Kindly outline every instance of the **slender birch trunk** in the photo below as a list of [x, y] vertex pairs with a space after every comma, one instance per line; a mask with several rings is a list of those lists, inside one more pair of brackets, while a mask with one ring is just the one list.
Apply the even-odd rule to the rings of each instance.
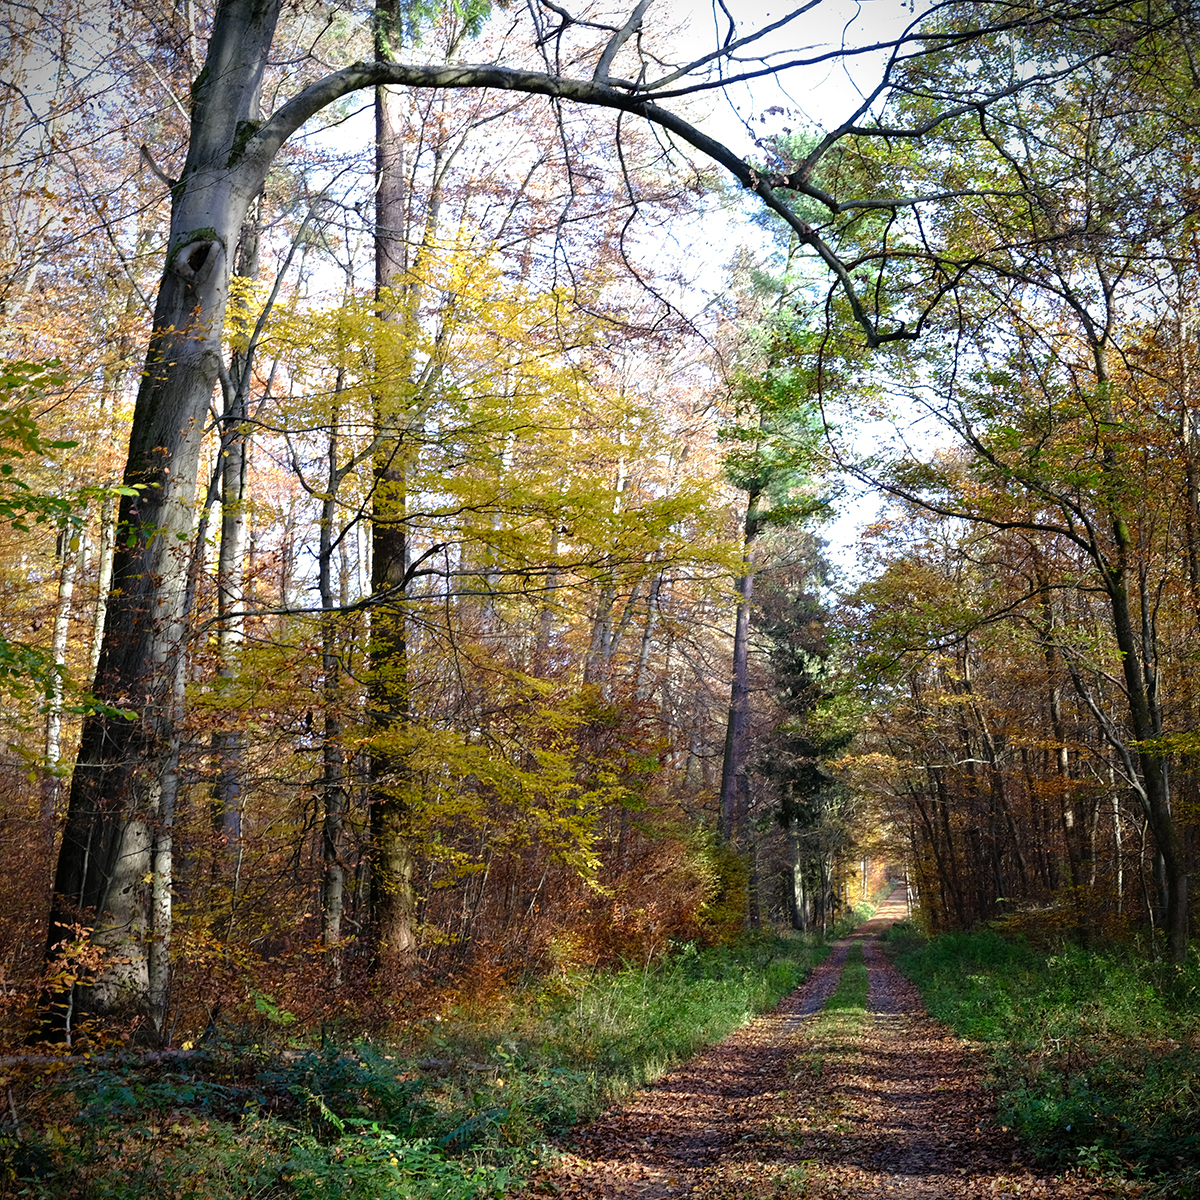
[[42, 824], [51, 830], [61, 791], [61, 779], [58, 773], [61, 751], [62, 709], [64, 694], [63, 670], [66, 664], [66, 652], [76, 577], [86, 550], [86, 529], [82, 529], [76, 539], [71, 538], [71, 528], [68, 523], [61, 532], [62, 554], [50, 651], [52, 663], [57, 670], [52, 680], [46, 715], [44, 753], [46, 769], [42, 792]]
[[97, 596], [90, 637], [88, 678], [94, 680], [100, 657], [110, 590], [112, 582], [116, 536], [116, 503], [113, 496], [107, 495], [101, 500], [99, 520], [99, 542]]

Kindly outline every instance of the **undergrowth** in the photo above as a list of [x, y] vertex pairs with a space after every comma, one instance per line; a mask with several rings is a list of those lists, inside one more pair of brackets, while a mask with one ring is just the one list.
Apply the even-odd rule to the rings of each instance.
[[261, 1029], [236, 1031], [182, 1058], [100, 1057], [85, 1064], [52, 1059], [17, 1063], [0, 1082], [8, 1090], [11, 1112], [0, 1126], [0, 1195], [116, 1200], [152, 1195], [158, 1200], [183, 1200], [401, 1196], [415, 1200], [465, 1200], [501, 1194], [529, 1172], [550, 1137], [594, 1115], [624, 1091], [639, 1086], [774, 1004], [801, 981], [825, 950], [799, 938], [760, 937], [708, 950], [683, 945], [663, 961], [601, 974], [566, 974], [529, 984], [485, 1009], [451, 1011], [410, 1031], [405, 1045], [307, 1046], [292, 1037], [286, 1013], [268, 1014]]
[[1185, 967], [1155, 962], [1133, 950], [1086, 950], [1070, 944], [1051, 950], [1036, 949], [1023, 940], [1007, 940], [994, 931], [944, 934], [927, 941], [903, 923], [888, 935], [898, 954], [898, 964], [920, 989], [930, 1013], [965, 1037], [982, 1041], [989, 1049], [1001, 1120], [1015, 1129], [1044, 1162], [1153, 1178], [1164, 1195], [1200, 1197], [1200, 961], [1194, 953]]

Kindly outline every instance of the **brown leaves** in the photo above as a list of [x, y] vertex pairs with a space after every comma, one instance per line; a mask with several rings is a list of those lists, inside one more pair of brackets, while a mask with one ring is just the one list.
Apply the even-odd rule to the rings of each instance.
[[695, 1197], [700, 1200], [832, 1200], [843, 1197], [983, 1198], [1019, 1197], [1071, 1200], [1103, 1194], [1083, 1178], [1052, 1179], [1022, 1164], [1015, 1135], [1000, 1126], [981, 1084], [982, 1062], [978, 1049], [966, 1046], [926, 1016], [916, 989], [888, 963], [871, 935], [903, 914], [897, 904], [861, 930], [870, 983], [869, 1017], [856, 1045], [826, 1038], [817, 1047], [806, 1021], [835, 989], [845, 955], [845, 944], [772, 1014], [751, 1023], [577, 1133], [569, 1146], [531, 1185], [525, 1196], [604, 1197]]

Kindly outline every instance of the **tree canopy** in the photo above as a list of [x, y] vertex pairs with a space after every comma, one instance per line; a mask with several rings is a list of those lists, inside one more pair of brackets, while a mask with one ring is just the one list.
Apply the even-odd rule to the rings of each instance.
[[[849, 898], [851, 875], [906, 868], [931, 922], [950, 925], [1061, 902], [1078, 932], [1146, 920], [1180, 958], [1189, 938], [1195, 693], [1187, 644], [1200, 606], [1200, 492], [1192, 411], [1196, 250], [1194, 14], [1171, 4], [932, 3], [882, 35], [867, 23], [823, 44], [821, 2], [754, 19], [718, 9], [687, 27], [663, 5], [380, 4], [377, 8], [255, 0], [86, 13], [63, 0], [54, 43], [31, 10], [8, 10], [0, 92], [6, 234], [0, 290], [0, 545], [5, 546], [0, 658], [17, 838], [40, 847], [11, 886], [40, 898], [20, 924], [21, 943], [45, 945], [47, 1026], [69, 1039], [82, 1017], [130, 1021], [159, 1042], [204, 1010], [247, 1003], [260, 974], [321, 964], [304, 1010], [321, 1021], [355, 989], [375, 998], [479, 964], [550, 963], [567, 943], [594, 961], [772, 916], [808, 928]], [[841, 596], [814, 533], [848, 473], [890, 499], [866, 546], [861, 585]], [[822, 125], [782, 102], [834, 68], [871, 82]], [[692, 230], [736, 228], [744, 244], [723, 263], [671, 260]]]

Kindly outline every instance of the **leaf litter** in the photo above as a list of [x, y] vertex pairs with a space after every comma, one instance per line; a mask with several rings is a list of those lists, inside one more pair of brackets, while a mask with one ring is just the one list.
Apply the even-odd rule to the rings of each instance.
[[[1128, 1194], [1103, 1181], [1077, 1172], [1055, 1177], [1037, 1169], [1012, 1132], [999, 1124], [993, 1099], [981, 1084], [986, 1070], [982, 1048], [962, 1042], [926, 1014], [917, 989], [896, 970], [879, 945], [878, 934], [907, 913], [894, 894], [856, 934], [835, 944], [831, 955], [772, 1013], [755, 1020], [559, 1142], [519, 1196], [524, 1200], [549, 1196], [627, 1198], [693, 1197], [697, 1200], [855, 1200], [859, 1198], [993, 1200], [1008, 1197], [1073, 1200]], [[851, 943], [861, 942], [868, 976], [868, 1014], [850, 1036], [839, 1036], [838, 1026], [819, 1015], [837, 987]]]

